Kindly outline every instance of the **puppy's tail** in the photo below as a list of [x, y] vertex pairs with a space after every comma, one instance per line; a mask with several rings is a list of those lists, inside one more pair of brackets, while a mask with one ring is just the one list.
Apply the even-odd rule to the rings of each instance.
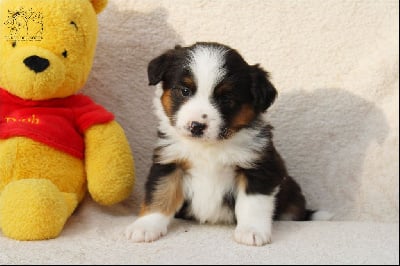
[[319, 210], [309, 210], [307, 209], [305, 214], [304, 221], [327, 221], [332, 219], [334, 215], [331, 213], [327, 211]]

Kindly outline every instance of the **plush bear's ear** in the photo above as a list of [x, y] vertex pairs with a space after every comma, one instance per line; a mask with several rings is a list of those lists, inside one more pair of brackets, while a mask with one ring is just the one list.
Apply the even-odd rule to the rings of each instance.
[[106, 6], [108, 2], [108, 0], [90, 0], [91, 4], [92, 4], [94, 9], [97, 14], [99, 14]]

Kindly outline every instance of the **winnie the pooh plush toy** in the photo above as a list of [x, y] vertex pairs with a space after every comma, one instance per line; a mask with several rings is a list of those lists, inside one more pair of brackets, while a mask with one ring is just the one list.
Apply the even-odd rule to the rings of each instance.
[[77, 92], [84, 86], [91, 69], [96, 46], [97, 34], [97, 14], [103, 10], [107, 4], [107, 0], [0, 0], [0, 7], [0, 228], [4, 235], [17, 240], [40, 240], [54, 238], [60, 234], [67, 220], [83, 198], [87, 189], [95, 201], [104, 205], [111, 205], [126, 199], [132, 191], [134, 183], [134, 164], [132, 154], [125, 133], [112, 114], [86, 96]]

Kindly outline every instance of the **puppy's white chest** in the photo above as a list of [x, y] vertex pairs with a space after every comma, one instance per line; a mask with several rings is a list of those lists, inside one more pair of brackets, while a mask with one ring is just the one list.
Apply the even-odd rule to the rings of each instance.
[[207, 222], [212, 223], [234, 223], [234, 213], [230, 207], [226, 204], [226, 199], [228, 195], [231, 196], [235, 193], [235, 172], [233, 167], [229, 166], [224, 166], [212, 161], [212, 158], [204, 159], [203, 160], [198, 158], [195, 162], [192, 162], [192, 168], [188, 172], [184, 179], [184, 191], [186, 200], [190, 202], [189, 208], [190, 214], [203, 223]]

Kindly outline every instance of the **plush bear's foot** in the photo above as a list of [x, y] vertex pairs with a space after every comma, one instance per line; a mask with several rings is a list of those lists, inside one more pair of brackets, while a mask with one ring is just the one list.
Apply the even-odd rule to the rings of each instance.
[[60, 192], [56, 185], [46, 179], [23, 179], [8, 184], [0, 194], [0, 227], [5, 235], [11, 238], [19, 240], [40, 240], [54, 238], [59, 235], [67, 219], [71, 214], [77, 205], [77, 198], [74, 194]]

